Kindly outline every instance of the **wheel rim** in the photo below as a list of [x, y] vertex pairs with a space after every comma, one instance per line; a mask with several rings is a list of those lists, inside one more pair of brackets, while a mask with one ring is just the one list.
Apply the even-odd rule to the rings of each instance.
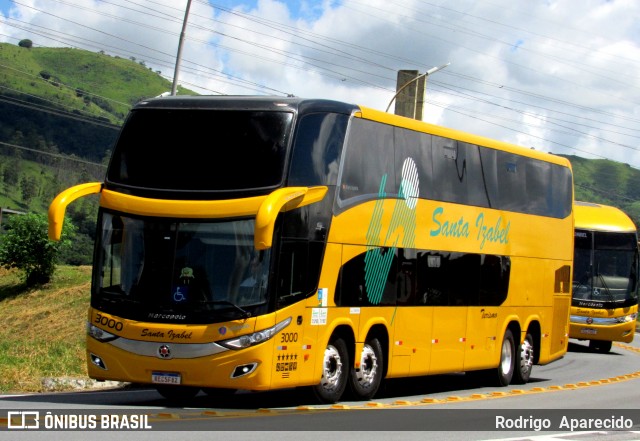
[[378, 364], [378, 359], [372, 347], [367, 344], [365, 344], [360, 355], [360, 368], [355, 371], [356, 378], [361, 387], [366, 388], [370, 387], [374, 383], [377, 373], [379, 365]]
[[512, 347], [509, 340], [505, 339], [502, 344], [501, 359], [501, 370], [503, 375], [508, 375], [511, 369], [512, 363], [512, 358], [513, 356], [512, 351]]
[[342, 363], [340, 355], [337, 349], [334, 346], [330, 345], [326, 349], [324, 355], [322, 379], [321, 380], [321, 386], [328, 391], [333, 391], [339, 387], [342, 375]]
[[520, 350], [521, 360], [521, 373], [526, 376], [531, 370], [533, 365], [533, 346], [529, 340], [525, 339], [521, 346]]

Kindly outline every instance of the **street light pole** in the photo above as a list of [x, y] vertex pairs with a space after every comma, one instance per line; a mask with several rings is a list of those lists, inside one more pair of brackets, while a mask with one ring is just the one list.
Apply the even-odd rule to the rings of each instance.
[[191, 4], [191, 0], [187, 0], [187, 3], [181, 32], [180, 37], [176, 59], [171, 95], [174, 96], [176, 95], [178, 77], [182, 53], [182, 48], [185, 37], [185, 32], [187, 24], [189, 12]]
[[432, 74], [450, 65], [450, 62], [444, 65], [432, 68], [423, 74], [417, 76], [400, 87], [390, 101], [385, 111], [388, 112], [390, 107], [393, 102], [402, 91], [409, 85], [423, 77], [427, 77]]

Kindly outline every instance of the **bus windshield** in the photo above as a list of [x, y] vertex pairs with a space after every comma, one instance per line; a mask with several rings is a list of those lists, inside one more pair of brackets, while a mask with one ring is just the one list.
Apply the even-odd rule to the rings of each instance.
[[282, 183], [285, 161], [285, 155], [294, 116], [290, 112], [188, 109], [145, 109], [132, 111], [123, 129], [114, 151], [107, 175], [107, 184], [188, 194], [190, 198], [198, 198], [197, 194], [275, 187]]
[[212, 323], [248, 317], [267, 302], [270, 250], [256, 252], [253, 243], [254, 219], [217, 222], [179, 221], [156, 218], [137, 218], [104, 212], [102, 217], [96, 265], [100, 267], [94, 286], [93, 306], [124, 317], [139, 320], [168, 322]]
[[611, 308], [620, 307], [637, 303], [637, 284], [638, 252], [635, 234], [582, 231], [577, 230], [575, 240], [575, 255], [573, 293], [573, 306], [581, 306]]

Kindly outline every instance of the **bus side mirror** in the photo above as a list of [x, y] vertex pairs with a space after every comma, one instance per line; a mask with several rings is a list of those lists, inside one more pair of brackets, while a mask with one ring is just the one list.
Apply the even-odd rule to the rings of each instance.
[[62, 192], [53, 200], [49, 207], [48, 214], [48, 234], [50, 240], [60, 241], [66, 208], [69, 204], [77, 199], [90, 194], [100, 193], [103, 184], [99, 182], [76, 185]]
[[278, 189], [271, 193], [267, 197], [262, 203], [256, 215], [254, 237], [254, 245], [257, 250], [264, 250], [269, 249], [272, 245], [273, 233], [276, 219], [280, 211], [287, 211], [317, 202], [323, 199], [328, 189], [325, 185], [316, 187], [287, 187]]

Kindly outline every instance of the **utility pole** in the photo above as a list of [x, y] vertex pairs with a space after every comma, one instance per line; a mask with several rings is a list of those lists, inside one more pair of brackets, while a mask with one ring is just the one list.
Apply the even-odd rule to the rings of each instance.
[[[420, 120], [423, 113], [424, 97], [426, 85], [425, 76], [419, 74], [418, 70], [399, 70], [397, 74], [397, 94], [395, 102], [394, 114]], [[415, 117], [420, 115], [420, 119]], [[406, 87], [402, 88], [403, 85], [407, 85]]]
[[178, 77], [179, 75], [179, 71], [182, 54], [182, 49], [185, 37], [185, 32], [187, 24], [189, 12], [191, 4], [191, 0], [187, 0], [187, 3], [181, 32], [180, 37], [176, 59], [171, 95], [174, 96], [176, 95]]
[[422, 120], [423, 116], [424, 99], [426, 87], [426, 80], [429, 75], [450, 65], [450, 62], [444, 65], [432, 68], [423, 74], [418, 74], [417, 70], [402, 70], [398, 71], [396, 93], [392, 98], [386, 110], [388, 112], [392, 102], [396, 101], [394, 114], [416, 119]]

